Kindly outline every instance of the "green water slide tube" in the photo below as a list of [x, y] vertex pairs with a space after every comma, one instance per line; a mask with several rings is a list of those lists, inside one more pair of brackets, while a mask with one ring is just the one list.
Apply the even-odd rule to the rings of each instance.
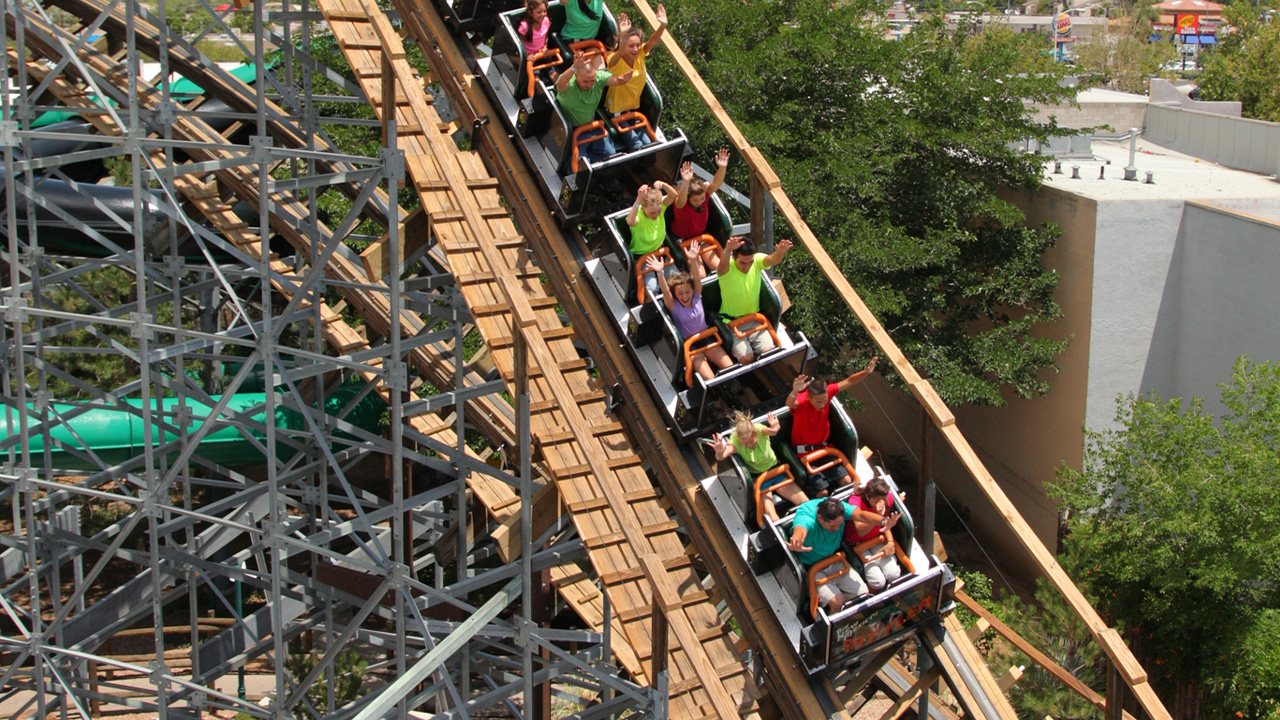
[[[92, 408], [62, 423], [51, 415], [52, 463], [56, 468], [77, 469], [97, 469], [97, 465], [85, 459], [87, 449], [107, 465], [114, 465], [142, 454], [148, 439], [143, 431], [141, 399], [125, 399], [130, 409]], [[261, 464], [265, 457], [238, 427], [225, 426], [205, 435], [194, 454], [223, 466]], [[347, 422], [371, 433], [381, 434], [386, 407], [378, 395], [370, 393], [342, 418]], [[247, 420], [254, 424], [266, 424], [265, 392], [233, 394], [223, 414], [224, 419], [249, 412]], [[304, 416], [278, 404], [274, 414], [274, 427], [294, 433], [309, 433]], [[359, 385], [343, 385], [325, 399], [326, 413], [337, 416], [360, 391]], [[188, 433], [194, 433], [210, 415], [213, 406], [188, 400], [185, 404]], [[16, 448], [17, 417], [13, 410], [6, 410], [0, 424], [0, 449]], [[163, 413], [157, 419], [173, 427], [178, 398], [152, 399], [153, 413]], [[39, 454], [44, 450], [44, 432], [29, 433], [33, 463], [40, 464]], [[55, 403], [53, 410], [60, 416], [80, 408], [76, 403]], [[175, 440], [176, 433], [166, 431], [160, 441], [160, 428], [152, 428], [156, 444]], [[246, 432], [265, 447], [265, 434], [258, 428]], [[283, 460], [292, 455], [293, 449], [280, 442], [278, 453]], [[29, 427], [39, 423], [40, 416], [30, 405]], [[216, 404], [221, 396], [211, 396]]]

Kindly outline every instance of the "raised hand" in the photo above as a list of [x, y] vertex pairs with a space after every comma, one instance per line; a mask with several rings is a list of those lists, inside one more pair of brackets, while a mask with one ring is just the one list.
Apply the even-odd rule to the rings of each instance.
[[697, 258], [700, 250], [700, 243], [693, 241], [684, 250], [686, 257], [691, 264]]
[[878, 360], [878, 356], [873, 356], [873, 357], [868, 364], [865, 371], [869, 373], [874, 371], [876, 364]]
[[645, 196], [649, 189], [649, 185], [645, 184], [640, 187], [637, 192], [636, 203], [640, 205], [643, 201]]
[[715, 438], [712, 447], [717, 460], [722, 460], [728, 457], [732, 452], [732, 446], [726, 436], [720, 436]]
[[668, 21], [665, 8], [663, 4], [659, 3], [656, 12], [657, 21], [659, 25], [666, 25]]
[[617, 18], [617, 36], [622, 38], [633, 24], [625, 12], [620, 12]]
[[587, 52], [579, 51], [574, 54], [573, 65], [575, 72], [586, 72], [589, 68]]
[[766, 427], [771, 431], [775, 433], [780, 430], [780, 424], [776, 416], [776, 412], [771, 412], [767, 417]]
[[716, 163], [718, 167], [727, 167], [730, 155], [728, 149], [721, 148], [717, 153], [716, 158]]
[[778, 242], [776, 248], [778, 251], [784, 255], [793, 247], [793, 242], [789, 239], [785, 239]]
[[681, 182], [687, 187], [695, 175], [690, 161], [685, 161], [682, 165], [680, 169]]
[[797, 395], [808, 387], [812, 379], [811, 377], [800, 373], [793, 381], [792, 388], [792, 394]]
[[644, 268], [644, 272], [653, 272], [662, 273], [665, 268], [665, 265], [661, 257], [656, 255], [652, 255], [647, 258]]
[[732, 257], [734, 251], [743, 245], [743, 238], [739, 236], [735, 236], [729, 238], [726, 242], [724, 251]]

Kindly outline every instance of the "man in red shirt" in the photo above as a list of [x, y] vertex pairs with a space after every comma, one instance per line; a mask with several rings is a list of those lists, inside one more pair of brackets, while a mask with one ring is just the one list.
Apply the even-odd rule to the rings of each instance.
[[[864, 370], [852, 374], [836, 383], [828, 383], [820, 377], [811, 377], [801, 374], [794, 380], [792, 390], [785, 401], [792, 414], [793, 419], [790, 442], [798, 457], [802, 459], [807, 455], [828, 445], [830, 434], [830, 399], [861, 381], [874, 371], [878, 357], [873, 357]], [[842, 464], [838, 464], [822, 473], [811, 474], [806, 492], [812, 497], [824, 497], [832, 485], [845, 485], [852, 481]]]

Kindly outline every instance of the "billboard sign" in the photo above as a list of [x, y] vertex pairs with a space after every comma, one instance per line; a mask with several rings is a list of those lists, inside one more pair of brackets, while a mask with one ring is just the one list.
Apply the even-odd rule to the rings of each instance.
[[1192, 14], [1178, 14], [1176, 20], [1177, 30], [1179, 34], [1198, 34], [1199, 30], [1199, 16]]

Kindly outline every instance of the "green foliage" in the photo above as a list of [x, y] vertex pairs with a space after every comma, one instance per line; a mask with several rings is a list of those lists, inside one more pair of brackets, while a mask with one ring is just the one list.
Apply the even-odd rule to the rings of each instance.
[[238, 46], [224, 44], [208, 40], [204, 40], [196, 44], [196, 49], [214, 62], [248, 62], [249, 58], [245, 54]]
[[[972, 36], [970, 27], [948, 28], [940, 18], [927, 19], [900, 42], [886, 40], [876, 22], [881, 6], [870, 2], [830, 3], [813, 0], [745, 4], [737, 0], [674, 0], [667, 5], [674, 30], [700, 73], [750, 141], [769, 159], [793, 201], [840, 268], [915, 365], [949, 402], [1003, 404], [1002, 387], [1030, 397], [1048, 390], [1039, 370], [1053, 366], [1065, 343], [1034, 336], [1032, 326], [1061, 315], [1054, 298], [1057, 276], [1041, 266], [1041, 257], [1058, 237], [1055, 227], [1025, 228], [1023, 213], [997, 190], [1037, 187], [1041, 176], [1041, 162], [1010, 146], [1014, 142], [1056, 134], [1056, 125], [1032, 122], [1029, 104], [1065, 102], [1075, 94], [1058, 83], [1065, 70], [1040, 52], [1043, 40], [997, 28]], [[777, 269], [793, 297], [805, 297], [787, 316], [817, 344], [829, 371], [844, 372], [861, 366], [875, 350], [869, 338], [804, 253], [796, 251]], [[691, 89], [659, 58], [650, 65], [665, 94], [668, 123], [681, 126], [703, 154], [724, 144], [723, 136]], [[731, 163], [729, 184], [747, 187], [743, 163]]]
[[165, 19], [170, 28], [178, 35], [187, 38], [196, 36], [215, 23], [212, 17], [197, 0], [166, 0], [165, 7]]
[[[339, 653], [333, 662], [334, 688], [333, 697], [334, 707], [339, 708], [359, 698], [363, 689], [363, 676], [368, 664], [355, 650], [348, 650]], [[325, 715], [330, 695], [328, 686], [323, 675], [307, 689], [306, 699], [319, 714], [314, 716], [301, 701], [293, 707], [293, 716], [299, 720], [306, 720]], [[309, 674], [319, 660], [319, 656], [313, 652], [304, 652], [297, 646], [291, 647], [285, 667], [296, 684]]]
[[1214, 684], [1211, 692], [1228, 708], [1238, 708], [1245, 717], [1272, 720], [1280, 719], [1280, 650], [1280, 609], [1271, 608], [1261, 612], [1257, 617], [1245, 619], [1246, 625], [1240, 629], [1231, 654], [1225, 658], [1228, 666]]
[[1163, 401], [1154, 394], [1120, 399], [1116, 430], [1088, 434], [1084, 470], [1061, 468], [1052, 490], [1070, 514], [1068, 546], [1081, 579], [1098, 594], [1101, 611], [1131, 627], [1129, 638], [1160, 690], [1200, 688], [1208, 718], [1267, 718], [1280, 711], [1280, 684], [1260, 682], [1280, 669], [1280, 643], [1258, 644], [1280, 630], [1274, 610], [1280, 606], [1280, 498], [1273, 487], [1280, 470], [1280, 366], [1252, 363], [1244, 356], [1237, 361], [1231, 381], [1221, 386], [1226, 413], [1216, 418], [1204, 411], [1201, 399]]
[[1224, 10], [1225, 21], [1235, 32], [1218, 31], [1219, 44], [1216, 50], [1202, 59], [1202, 74], [1198, 77], [1202, 100], [1236, 100], [1242, 102], [1242, 116], [1280, 123], [1280, 11], [1280, 2], [1273, 0], [1256, 4], [1238, 0]]
[[[136, 341], [131, 338], [128, 329], [114, 326], [94, 326], [73, 330], [59, 335], [57, 349], [50, 350], [46, 345], [45, 359], [62, 373], [47, 375], [48, 391], [60, 401], [89, 399], [89, 395], [62, 378], [62, 374], [85, 380], [99, 388], [115, 388], [138, 379], [138, 365], [123, 353], [115, 352], [89, 353], [76, 350], [80, 348], [106, 348], [116, 344], [126, 347], [136, 347]], [[118, 307], [136, 299], [131, 275], [114, 266], [81, 273], [75, 280], [82, 293], [69, 285], [58, 285], [48, 292], [42, 303], [65, 311], [88, 314], [97, 311], [96, 302], [108, 307]], [[32, 388], [36, 387], [36, 369], [28, 365], [28, 382]], [[27, 329], [32, 331], [35, 327], [28, 323]]]
[[1149, 42], [1152, 30], [1151, 22], [1136, 15], [1130, 15], [1118, 20], [1115, 31], [1079, 44], [1076, 50], [1078, 68], [1083, 72], [1099, 76], [1111, 88], [1120, 91], [1141, 94], [1147, 94], [1148, 76], [1160, 72], [1161, 66], [1177, 57], [1177, 52], [1171, 42]]
[[[377, 117], [367, 102], [346, 102], [324, 100], [312, 102], [321, 117], [321, 128], [341, 153], [350, 155], [377, 158], [383, 146], [379, 127], [344, 125], [343, 120], [372, 120]], [[357, 79], [332, 33], [318, 33], [311, 37], [309, 52], [312, 58], [353, 82]], [[350, 199], [336, 190], [326, 190], [320, 195], [317, 203], [321, 221], [332, 229], [342, 221], [351, 206]], [[344, 88], [323, 75], [312, 73], [309, 93], [299, 86], [299, 96], [348, 96]], [[401, 208], [411, 211], [420, 205], [420, 201], [414, 188], [406, 183], [400, 187], [397, 199]], [[429, 75], [429, 66], [416, 45], [407, 45], [406, 58], [424, 76]], [[383, 235], [383, 228], [370, 220], [365, 220], [352, 229], [352, 234], [378, 236]], [[305, 174], [305, 169], [283, 166], [276, 171], [278, 177], [287, 177], [294, 173]], [[347, 239], [346, 244], [358, 252], [365, 249], [368, 243], [358, 239]], [[276, 65], [281, 61], [282, 51], [274, 51], [267, 56], [268, 67]], [[296, 72], [294, 80], [300, 86], [302, 74]]]
[[[1045, 578], [1037, 578], [1035, 604], [1027, 605], [1014, 596], [1005, 596], [997, 605], [997, 615], [1017, 633], [1084, 684], [1105, 695], [1106, 657], [1087, 628], [1061, 594]], [[1009, 698], [1021, 719], [1034, 720], [1051, 717], [1061, 720], [1088, 720], [1101, 717], [1101, 712], [1091, 703], [1069, 688], [1041, 666], [1010, 645], [996, 644], [995, 658], [988, 657], [993, 667], [1024, 666], [1024, 674], [1009, 692]]]
[[[957, 577], [963, 584], [962, 591], [985, 607], [990, 607], [993, 596], [993, 588], [991, 579], [984, 573], [977, 571], [969, 571], [953, 565], [952, 569]], [[957, 618], [964, 627], [970, 627], [978, 620], [978, 616], [957, 602], [956, 613]]]

